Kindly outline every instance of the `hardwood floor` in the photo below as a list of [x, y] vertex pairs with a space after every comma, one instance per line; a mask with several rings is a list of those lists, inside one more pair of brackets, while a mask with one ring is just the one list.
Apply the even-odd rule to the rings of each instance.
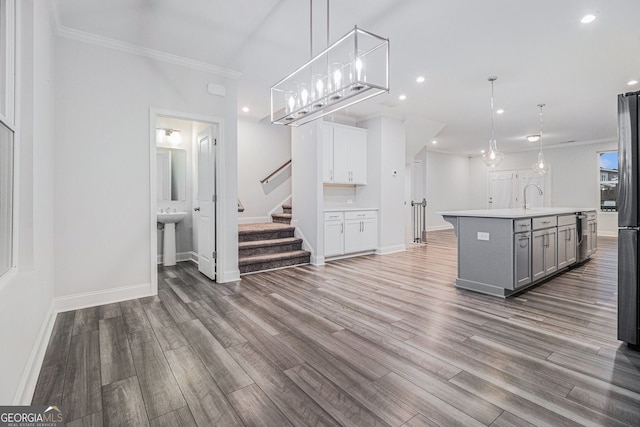
[[640, 426], [640, 355], [616, 340], [617, 270], [616, 238], [602, 238], [595, 258], [515, 298], [505, 300], [455, 289], [456, 267], [455, 237], [451, 231], [430, 232], [428, 244], [397, 254], [340, 260], [320, 267], [306, 266], [245, 276], [240, 282], [222, 285], [210, 283], [189, 263], [159, 270], [159, 296], [58, 314], [32, 403], [44, 405], [62, 404], [70, 426], [106, 425], [197, 426], [283, 426], [334, 425], [357, 426]]

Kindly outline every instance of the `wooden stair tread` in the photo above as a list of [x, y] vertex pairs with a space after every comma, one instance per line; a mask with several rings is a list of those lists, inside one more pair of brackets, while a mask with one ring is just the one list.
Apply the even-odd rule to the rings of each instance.
[[297, 251], [278, 253], [274, 254], [262, 255], [247, 257], [243, 257], [239, 258], [239, 265], [245, 265], [286, 259], [299, 258], [303, 257], [310, 256], [310, 251], [299, 250], [301, 251]]
[[264, 247], [278, 245], [294, 244], [302, 241], [302, 239], [294, 237], [288, 237], [290, 238], [285, 238], [265, 240], [250, 241], [244, 242], [239, 242], [239, 248], [242, 249], [252, 248], [259, 247]]
[[293, 207], [289, 204], [285, 204], [281, 205], [283, 209], [290, 209]]

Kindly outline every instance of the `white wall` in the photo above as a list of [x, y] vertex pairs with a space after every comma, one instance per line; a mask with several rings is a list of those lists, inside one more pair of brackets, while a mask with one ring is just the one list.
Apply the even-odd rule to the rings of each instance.
[[54, 318], [53, 305], [53, 199], [54, 187], [53, 178], [53, 87], [54, 81], [53, 58], [54, 52], [53, 35], [46, 3], [35, 1], [19, 1], [22, 48], [18, 48], [18, 57], [21, 64], [19, 74], [17, 138], [18, 156], [17, 167], [19, 171], [17, 196], [18, 214], [15, 218], [18, 230], [18, 269], [0, 278], [0, 339], [4, 350], [0, 352], [0, 405], [26, 405], [30, 402]]
[[444, 221], [438, 212], [448, 210], [458, 210], [474, 208], [470, 201], [469, 190], [470, 165], [468, 157], [429, 151], [425, 149], [415, 157], [423, 162], [424, 174], [426, 178], [425, 189], [427, 204], [426, 216], [427, 230], [435, 230], [452, 227], [449, 223]]
[[[617, 141], [603, 143], [579, 145], [574, 145], [567, 147], [550, 147], [544, 149], [545, 158], [551, 165], [551, 172], [550, 207], [571, 207], [599, 209], [599, 175], [598, 152], [617, 150]], [[470, 208], [477, 209], [483, 209], [487, 207], [488, 193], [488, 170], [480, 157], [474, 157], [469, 160], [469, 168]], [[517, 153], [506, 153], [504, 162], [495, 170], [529, 169], [537, 156], [536, 150]], [[598, 234], [603, 235], [617, 235], [617, 214], [598, 212]]]
[[[219, 144], [223, 157], [219, 159], [226, 182], [218, 195], [222, 208], [220, 214], [219, 281], [238, 277], [237, 262], [237, 170], [236, 81], [207, 73], [65, 38], [58, 37], [56, 41], [56, 87], [55, 216], [55, 293], [63, 306], [74, 307], [83, 304], [134, 297], [151, 292], [152, 269], [150, 251], [152, 225], [150, 199], [150, 108], [224, 118], [224, 126]], [[226, 97], [214, 96], [207, 93], [208, 81], [226, 86]]]
[[322, 121], [317, 120], [303, 126], [291, 129], [292, 143], [291, 147], [292, 163], [292, 198], [293, 214], [291, 224], [299, 229], [295, 231], [305, 240], [305, 249], [311, 251], [311, 263], [315, 265], [324, 264], [324, 240], [323, 227], [324, 221], [322, 209], [323, 194], [322, 189], [322, 152], [323, 130]]
[[273, 125], [269, 123], [259, 123], [249, 119], [238, 119], [238, 196], [246, 211], [238, 214], [240, 223], [250, 223], [271, 221], [267, 214], [272, 210], [277, 207], [287, 198], [291, 195], [291, 167], [286, 169], [267, 184], [261, 184], [260, 181], [282, 164], [291, 159], [291, 129], [287, 126]]
[[362, 206], [379, 207], [378, 224], [379, 230], [379, 248], [377, 253], [384, 254], [405, 250], [404, 223], [405, 149], [406, 137], [404, 125], [399, 120], [387, 117], [379, 117], [366, 121], [360, 125], [368, 129], [367, 138], [367, 151], [368, 163], [367, 186], [356, 186], [357, 203]]

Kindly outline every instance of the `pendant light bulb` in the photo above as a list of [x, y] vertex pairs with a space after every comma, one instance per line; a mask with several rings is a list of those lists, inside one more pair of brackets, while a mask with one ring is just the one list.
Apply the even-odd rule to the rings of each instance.
[[494, 117], [495, 113], [494, 106], [494, 96], [493, 91], [494, 81], [497, 80], [497, 77], [493, 76], [488, 78], [488, 81], [491, 82], [491, 138], [489, 142], [489, 151], [483, 155], [483, 160], [486, 166], [489, 167], [494, 168], [501, 164], [504, 158], [504, 154], [497, 149], [497, 143], [495, 138]]
[[542, 110], [545, 104], [537, 104], [540, 109], [540, 120], [539, 143], [539, 150], [536, 162], [533, 163], [532, 167], [533, 171], [534, 171], [540, 175], [545, 175], [548, 171], [550, 166], [548, 162], [545, 161], [542, 149], [543, 133], [543, 115]]

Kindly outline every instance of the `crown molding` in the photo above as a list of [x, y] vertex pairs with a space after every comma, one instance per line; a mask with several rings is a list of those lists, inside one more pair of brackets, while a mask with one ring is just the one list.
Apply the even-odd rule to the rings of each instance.
[[86, 43], [135, 55], [168, 63], [233, 79], [238, 79], [242, 76], [241, 72], [224, 68], [204, 62], [191, 59], [161, 51], [125, 42], [83, 31], [78, 30], [67, 27], [62, 24], [60, 15], [56, 0], [47, 0], [49, 11], [54, 28], [54, 33], [58, 36]]

